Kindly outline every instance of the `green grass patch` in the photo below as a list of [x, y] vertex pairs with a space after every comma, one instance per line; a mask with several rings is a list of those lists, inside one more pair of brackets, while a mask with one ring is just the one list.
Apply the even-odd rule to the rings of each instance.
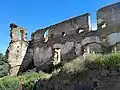
[[91, 62], [91, 60], [96, 62], [97, 64], [101, 65], [106, 69], [115, 68], [120, 67], [120, 52], [118, 52], [116, 53], [106, 54], [102, 55], [100, 54], [96, 55], [92, 55], [92, 54], [87, 57], [87, 60], [90, 60]]
[[84, 65], [85, 67], [84, 63], [85, 65], [84, 60], [84, 58], [83, 57], [79, 57], [75, 59], [70, 62], [69, 62], [65, 64], [64, 65], [62, 69], [64, 71], [69, 74], [69, 73], [72, 74], [76, 74], [84, 70]]
[[60, 70], [58, 69], [51, 74], [43, 73], [45, 72], [38, 72], [40, 73], [33, 72], [29, 72], [19, 76], [6, 76], [2, 78], [0, 78], [0, 90], [17, 90], [21, 83], [25, 88], [25, 90], [33, 90], [35, 82], [34, 84], [34, 82], [39, 79], [49, 79], [52, 75], [52, 74], [57, 73], [58, 73], [62, 70], [63, 72], [64, 70], [65, 74], [73, 74], [75, 76], [85, 71], [86, 69], [86, 61], [96, 62], [99, 65], [106, 69], [115, 68], [120, 67], [120, 52], [116, 52], [118, 53], [104, 54], [105, 55], [99, 54], [91, 54], [86, 56], [85, 58], [83, 57], [82, 56], [72, 60], [72, 61], [69, 62], [64, 64], [60, 69], [62, 69]]
[[47, 74], [43, 72], [38, 73], [34, 72], [30, 73], [32, 72], [28, 72], [28, 73], [23, 74], [25, 75], [17, 76], [6, 76], [2, 78], [0, 78], [0, 90], [17, 90], [20, 84], [22, 84], [26, 89], [27, 90], [33, 90], [34, 86], [34, 82], [39, 79], [45, 79], [43, 78], [47, 79], [52, 76], [49, 74]]
[[105, 55], [99, 54], [91, 54], [87, 55], [84, 59], [80, 57], [77, 58], [73, 60], [72, 61], [65, 64], [64, 65], [62, 69], [63, 69], [63, 71], [67, 72], [65, 73], [70, 73], [74, 74], [79, 73], [84, 70], [86, 70], [86, 66], [85, 66], [87, 62], [84, 61], [94, 62], [100, 66], [105, 69], [115, 69], [119, 67], [120, 67], [120, 52], [116, 52], [118, 53], [104, 54]]

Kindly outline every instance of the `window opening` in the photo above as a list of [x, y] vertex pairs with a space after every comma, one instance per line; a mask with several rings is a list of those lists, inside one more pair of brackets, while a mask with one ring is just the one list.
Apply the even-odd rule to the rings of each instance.
[[44, 42], [47, 42], [48, 40], [48, 29], [44, 34]]
[[62, 36], [66, 36], [65, 32], [62, 32]]

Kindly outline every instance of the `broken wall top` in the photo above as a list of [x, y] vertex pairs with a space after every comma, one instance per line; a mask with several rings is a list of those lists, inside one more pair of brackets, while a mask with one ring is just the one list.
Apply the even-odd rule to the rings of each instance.
[[57, 24], [51, 26], [43, 29], [38, 30], [32, 34], [32, 39], [36, 40], [39, 39], [43, 38], [45, 32], [48, 30], [48, 34], [51, 35], [58, 36], [63, 34], [61, 33], [64, 33], [68, 35], [69, 35], [76, 32], [76, 29], [81, 29], [79, 28], [84, 29], [85, 32], [89, 32], [91, 30], [90, 23], [90, 15], [91, 14], [87, 13], [86, 14], [72, 18]]
[[109, 5], [98, 10], [97, 13], [98, 24], [101, 22], [99, 21], [104, 21], [102, 20], [106, 21], [110, 22], [108, 23], [113, 23], [111, 24], [112, 26], [114, 22], [114, 24], [118, 24], [118, 22], [116, 21], [120, 20], [120, 2], [118, 3], [114, 3], [116, 4]]
[[99, 26], [97, 26], [101, 36], [102, 37], [115, 32], [119, 32], [120, 30], [120, 2], [110, 5], [107, 6], [102, 8], [97, 11], [97, 25]]
[[11, 23], [10, 26], [11, 30], [10, 31], [11, 41], [20, 41], [18, 40], [28, 41], [26, 40], [27, 36], [27, 30], [26, 29], [19, 26], [13, 23]]

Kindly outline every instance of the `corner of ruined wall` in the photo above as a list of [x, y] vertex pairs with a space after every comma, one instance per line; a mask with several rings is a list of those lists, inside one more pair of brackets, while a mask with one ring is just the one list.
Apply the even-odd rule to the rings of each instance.
[[120, 42], [120, 38], [119, 40], [120, 34], [120, 24], [119, 19], [120, 21], [120, 15], [119, 17], [120, 13], [120, 2], [116, 2], [118, 3], [113, 4], [103, 7], [97, 11], [97, 22], [98, 32], [100, 37], [101, 43], [107, 48], [108, 46], [110, 50], [111, 47], [111, 51], [113, 48], [116, 52], [116, 48], [120, 48], [119, 47], [115, 45], [119, 42]]
[[115, 33], [118, 32], [116, 33], [120, 32], [120, 21], [119, 23], [120, 17], [119, 18], [120, 12], [120, 2], [110, 5], [106, 6], [102, 8], [97, 11], [97, 22], [98, 20], [97, 24], [99, 26], [97, 26], [100, 34], [100, 38], [101, 36], [103, 38], [112, 33]]
[[10, 66], [9, 74], [12, 75], [17, 75], [18, 72], [21, 64], [25, 55], [29, 42], [26, 40], [27, 34], [27, 33], [26, 29], [23, 28], [18, 26], [18, 25], [12, 23], [11, 25], [10, 23], [10, 29], [11, 27], [10, 34], [11, 40], [7, 50], [6, 49], [6, 54], [8, 61], [8, 62]]

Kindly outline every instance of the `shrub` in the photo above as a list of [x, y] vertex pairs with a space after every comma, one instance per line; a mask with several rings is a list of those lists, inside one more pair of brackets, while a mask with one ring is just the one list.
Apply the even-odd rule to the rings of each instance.
[[17, 89], [21, 83], [25, 89], [26, 90], [33, 90], [34, 86], [36, 80], [40, 79], [44, 79], [45, 78], [46, 79], [50, 77], [52, 75], [41, 72], [40, 73], [32, 72], [33, 73], [28, 72], [28, 73], [23, 74], [25, 75], [17, 76], [12, 76], [14, 77], [10, 76], [6, 76], [0, 79], [0, 90], [17, 90]]
[[1, 52], [0, 55], [0, 77], [6, 76], [8, 74], [9, 66], [7, 62], [7, 58], [5, 56], [5, 54], [4, 56]]
[[115, 53], [104, 55], [103, 56], [100, 62], [100, 64], [102, 64], [106, 69], [119, 67], [120, 65], [120, 53], [118, 52], [119, 53]]
[[64, 71], [69, 74], [69, 73], [72, 74], [76, 74], [84, 70], [84, 61], [85, 61], [83, 57], [80, 58], [80, 57], [77, 58], [68, 63], [64, 64], [63, 68], [61, 69]]
[[102, 56], [102, 54], [88, 54], [85, 59], [85, 60], [92, 61], [100, 60]]
[[100, 55], [102, 54], [94, 55], [89, 55], [87, 56], [87, 60], [91, 60], [90, 61], [92, 60], [96, 62], [97, 64], [101, 65], [106, 69], [115, 68], [120, 66], [120, 52], [115, 53], [108, 54]]

